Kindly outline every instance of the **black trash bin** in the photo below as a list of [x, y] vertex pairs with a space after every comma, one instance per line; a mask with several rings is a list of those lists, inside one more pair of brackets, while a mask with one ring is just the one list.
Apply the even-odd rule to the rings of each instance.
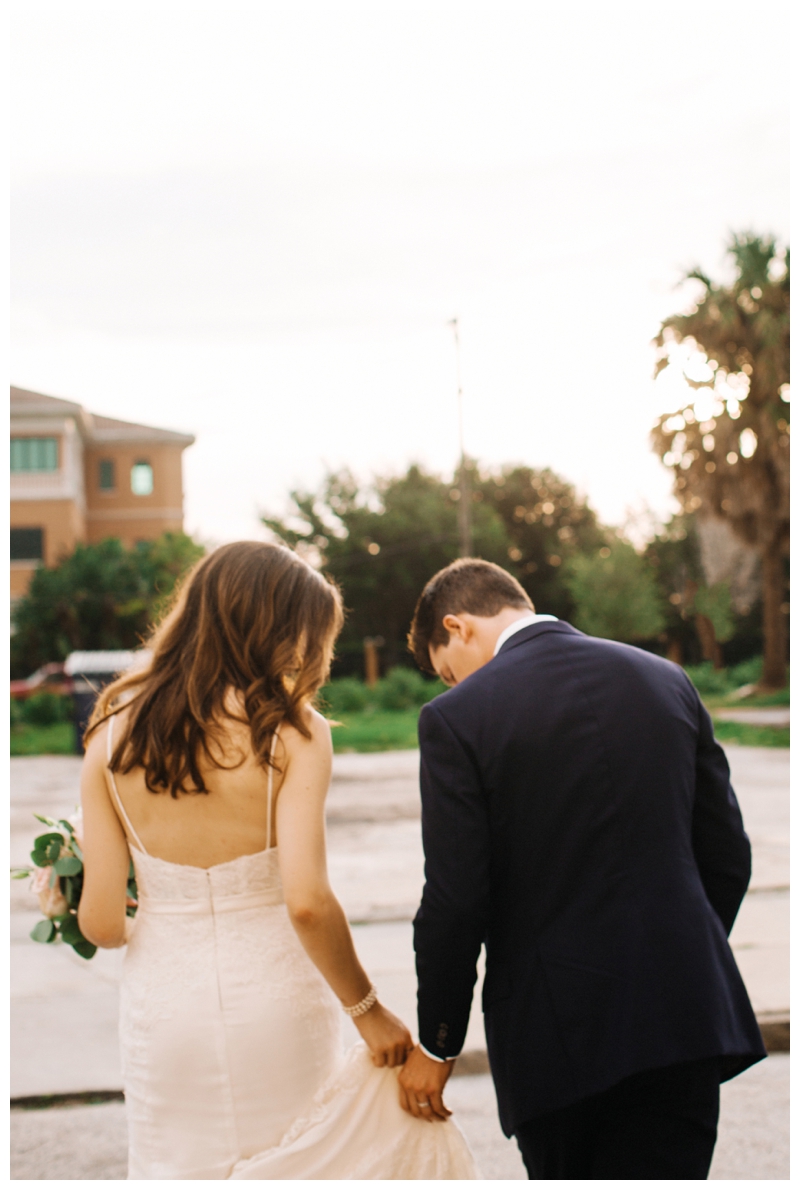
[[73, 681], [72, 704], [72, 716], [75, 735], [75, 750], [78, 755], [83, 755], [83, 735], [88, 724], [97, 697], [101, 690], [115, 678], [141, 660], [142, 652], [117, 650], [113, 651], [80, 651], [71, 653], [66, 660], [63, 670]]

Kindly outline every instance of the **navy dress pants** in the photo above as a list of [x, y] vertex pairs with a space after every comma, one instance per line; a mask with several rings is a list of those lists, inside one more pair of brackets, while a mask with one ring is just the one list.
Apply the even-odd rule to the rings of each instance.
[[719, 1059], [713, 1058], [637, 1073], [608, 1090], [529, 1121], [518, 1128], [515, 1134], [530, 1179], [701, 1180], [708, 1176], [717, 1133], [720, 1073]]

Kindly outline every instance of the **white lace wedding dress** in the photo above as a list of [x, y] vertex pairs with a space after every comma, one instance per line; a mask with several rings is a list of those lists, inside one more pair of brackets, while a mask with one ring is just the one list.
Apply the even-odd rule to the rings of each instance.
[[111, 772], [111, 785], [131, 842], [140, 904], [125, 957], [121, 997], [120, 1035], [129, 1137], [129, 1179], [470, 1179], [478, 1177], [467, 1143], [453, 1121], [430, 1123], [410, 1116], [399, 1107], [396, 1070], [374, 1067], [362, 1042], [345, 1052], [341, 1038], [342, 1008], [303, 949], [291, 925], [283, 899], [276, 847], [270, 846], [272, 784], [270, 768], [267, 849], [206, 869], [168, 862], [147, 853], [127, 816]]

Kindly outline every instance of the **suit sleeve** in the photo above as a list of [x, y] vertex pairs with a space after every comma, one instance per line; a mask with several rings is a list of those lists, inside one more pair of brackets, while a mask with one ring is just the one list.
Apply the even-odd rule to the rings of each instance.
[[711, 718], [696, 694], [698, 711], [699, 729], [696, 759], [696, 790], [692, 826], [692, 842], [694, 854], [708, 899], [729, 935], [750, 880], [751, 870], [751, 849], [737, 800], [730, 782], [730, 770], [724, 751], [714, 737]]
[[422, 834], [425, 857], [425, 882], [421, 904], [413, 924], [418, 984], [418, 1018], [420, 1043], [432, 1056], [447, 1058], [457, 1056], [464, 1045], [477, 973], [477, 962], [485, 934], [489, 911], [490, 840], [486, 804], [475, 764], [438, 709], [430, 704], [422, 709], [419, 725], [421, 757]]

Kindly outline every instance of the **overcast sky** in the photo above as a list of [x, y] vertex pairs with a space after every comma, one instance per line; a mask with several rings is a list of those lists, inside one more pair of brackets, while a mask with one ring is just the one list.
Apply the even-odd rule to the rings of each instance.
[[676, 288], [682, 271], [695, 264], [722, 276], [724, 242], [733, 229], [788, 235], [788, 9], [762, 6], [597, 8], [471, 6], [257, 6], [232, 10], [162, 1], [159, 6], [18, 4], [13, 36], [12, 384], [80, 401], [96, 412], [194, 432], [198, 442], [185, 454], [186, 528], [209, 541], [259, 535], [258, 510], [282, 511], [289, 487], [316, 485], [327, 468], [349, 465], [359, 476], [402, 470], [412, 459], [444, 472], [457, 462], [455, 360], [450, 318], [461, 318], [466, 448], [486, 466], [510, 462], [550, 466], [582, 488], [605, 521], [620, 524], [629, 508], [670, 512], [670, 477], [648, 447], [653, 418], [681, 398], [676, 388], [652, 382], [652, 339], [662, 318], [685, 304], [689, 294]]

